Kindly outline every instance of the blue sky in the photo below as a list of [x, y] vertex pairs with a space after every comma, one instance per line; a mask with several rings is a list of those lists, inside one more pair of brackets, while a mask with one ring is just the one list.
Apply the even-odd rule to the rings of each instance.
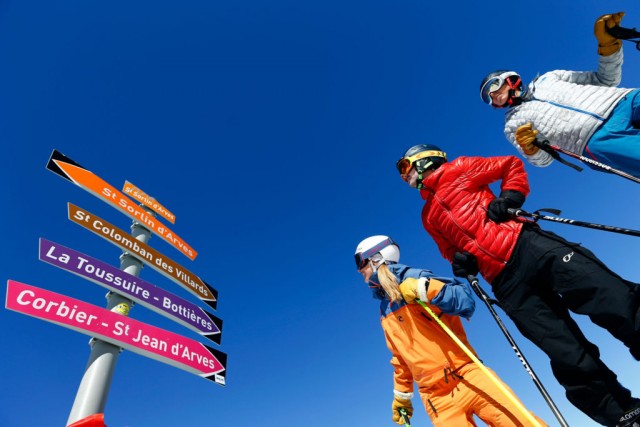
[[[276, 426], [391, 426], [392, 372], [374, 301], [354, 268], [352, 254], [358, 241], [371, 234], [389, 234], [402, 246], [402, 262], [450, 276], [450, 269], [420, 225], [421, 197], [401, 182], [393, 165], [407, 147], [419, 143], [436, 143], [452, 158], [462, 155], [515, 155], [502, 133], [503, 112], [486, 107], [477, 96], [481, 77], [495, 69], [516, 69], [527, 83], [539, 73], [554, 69], [592, 70], [597, 63], [593, 21], [603, 13], [626, 10], [625, 26], [640, 26], [640, 13], [632, 0], [568, 2], [545, 0], [530, 2], [298, 1], [85, 2], [7, 1], [0, 3], [0, 134], [5, 152], [1, 172], [3, 241], [0, 256], [2, 276], [103, 306], [105, 289], [37, 260], [40, 236], [117, 266], [119, 249], [67, 220], [66, 203], [73, 203], [127, 230], [130, 220], [100, 200], [44, 169], [52, 149], [57, 149], [119, 189], [128, 179], [177, 215], [172, 229], [200, 253], [193, 263], [155, 235], [149, 245], [202, 277], [220, 292], [217, 315], [225, 321], [221, 349], [229, 355], [226, 388], [128, 351], [120, 355], [105, 412], [108, 427], [229, 425]], [[65, 425], [89, 354], [88, 336], [7, 310], [0, 310], [1, 362], [0, 425], [7, 427]], [[543, 170], [528, 166], [533, 191], [524, 206], [528, 210], [549, 207], [562, 208], [564, 217], [637, 229], [637, 184], [586, 169], [582, 174], [556, 163]], [[484, 306], [466, 324], [470, 341], [486, 364], [496, 370], [528, 407], [553, 426], [555, 419]], [[639, 282], [637, 238], [547, 222], [541, 225], [591, 249], [624, 278]], [[640, 395], [638, 365], [620, 343], [579, 316], [578, 321], [624, 384]], [[519, 335], [505, 314], [500, 315], [571, 426], [594, 425], [565, 399], [542, 353]], [[199, 340], [195, 333], [138, 305], [130, 317]], [[640, 53], [626, 43], [622, 87], [640, 87]], [[140, 277], [194, 302], [194, 297], [148, 267]], [[413, 426], [431, 425], [422, 407], [417, 408]]]

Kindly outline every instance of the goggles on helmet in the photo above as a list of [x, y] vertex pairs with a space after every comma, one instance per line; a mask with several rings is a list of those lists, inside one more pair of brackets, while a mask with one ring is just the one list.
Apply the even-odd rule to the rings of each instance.
[[396, 163], [396, 167], [400, 174], [403, 175], [407, 174], [413, 166], [415, 162], [426, 157], [436, 156], [437, 157], [441, 157], [446, 159], [446, 155], [443, 151], [429, 150], [415, 154], [417, 155], [402, 158]]
[[374, 246], [365, 251], [355, 254], [355, 262], [358, 270], [362, 269], [366, 264], [367, 261], [373, 256], [389, 245], [394, 245], [398, 246], [391, 238], [387, 238]]
[[[509, 77], [515, 76], [519, 77], [519, 75], [513, 71], [509, 71], [501, 74], [488, 80], [482, 87], [480, 92], [481, 98], [486, 104], [493, 105], [491, 94], [497, 91], [502, 87]], [[514, 84], [513, 87], [510, 83], [510, 88], [515, 89]]]

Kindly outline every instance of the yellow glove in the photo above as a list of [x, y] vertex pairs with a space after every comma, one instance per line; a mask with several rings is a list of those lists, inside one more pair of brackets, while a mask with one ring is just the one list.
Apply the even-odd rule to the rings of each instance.
[[598, 54], [605, 56], [608, 56], [620, 50], [623, 41], [614, 37], [607, 32], [605, 29], [620, 25], [624, 12], [620, 12], [612, 14], [607, 14], [600, 17], [596, 20], [594, 27], [594, 33], [598, 43]]
[[426, 278], [414, 279], [416, 278], [407, 278], [399, 285], [399, 289], [404, 299], [408, 303], [415, 303], [415, 300], [418, 299], [427, 302], [427, 294], [428, 282]]
[[407, 400], [401, 399], [396, 396], [392, 404], [392, 420], [397, 424], [402, 425], [406, 423], [399, 411], [402, 408], [404, 408], [407, 414], [407, 422], [408, 422], [413, 413], [413, 409], [411, 400]]
[[534, 145], [538, 131], [533, 129], [532, 123], [528, 123], [517, 128], [515, 135], [516, 142], [520, 145], [526, 155], [532, 155], [538, 152], [539, 149], [540, 148]]

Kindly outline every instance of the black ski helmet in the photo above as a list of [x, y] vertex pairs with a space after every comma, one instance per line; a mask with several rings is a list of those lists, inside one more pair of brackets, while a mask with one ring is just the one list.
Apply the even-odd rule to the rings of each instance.
[[413, 146], [406, 150], [404, 154], [396, 163], [396, 168], [401, 175], [408, 173], [411, 167], [415, 167], [416, 171], [418, 174], [418, 188], [419, 190], [422, 186], [423, 173], [428, 170], [435, 170], [447, 161], [446, 153], [444, 152], [437, 146], [428, 144], [419, 144]]
[[[514, 71], [504, 70], [497, 70], [490, 73], [482, 80], [480, 87], [480, 94], [482, 101], [497, 108], [505, 108], [509, 106], [517, 105], [522, 102], [522, 98], [514, 96], [516, 91], [522, 91], [522, 81], [520, 75]], [[492, 101], [491, 94], [501, 88], [506, 81], [509, 87], [509, 96], [506, 103], [504, 105], [498, 106], [493, 105]]]

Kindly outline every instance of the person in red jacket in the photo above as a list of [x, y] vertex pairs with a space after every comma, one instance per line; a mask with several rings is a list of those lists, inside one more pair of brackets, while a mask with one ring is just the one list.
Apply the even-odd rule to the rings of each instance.
[[[604, 328], [628, 347], [634, 358], [640, 361], [640, 285], [625, 280], [613, 272], [589, 250], [541, 228], [535, 223], [509, 215], [508, 209], [521, 207], [530, 190], [523, 162], [514, 156], [494, 157], [461, 157], [449, 162], [441, 149], [432, 145], [417, 145], [408, 149], [396, 165], [402, 179], [413, 188], [418, 189], [425, 202], [422, 212], [423, 226], [435, 241], [442, 255], [451, 262], [455, 276], [464, 277], [480, 273], [491, 286], [503, 309], [514, 322], [522, 334], [547, 354], [555, 377], [565, 389], [568, 400], [595, 421], [606, 426], [634, 427], [640, 424], [640, 401], [618, 382], [616, 375], [601, 361], [598, 347], [588, 341], [570, 315], [569, 311], [589, 316], [594, 323]], [[499, 198], [494, 195], [488, 185], [500, 181], [501, 188]]]

